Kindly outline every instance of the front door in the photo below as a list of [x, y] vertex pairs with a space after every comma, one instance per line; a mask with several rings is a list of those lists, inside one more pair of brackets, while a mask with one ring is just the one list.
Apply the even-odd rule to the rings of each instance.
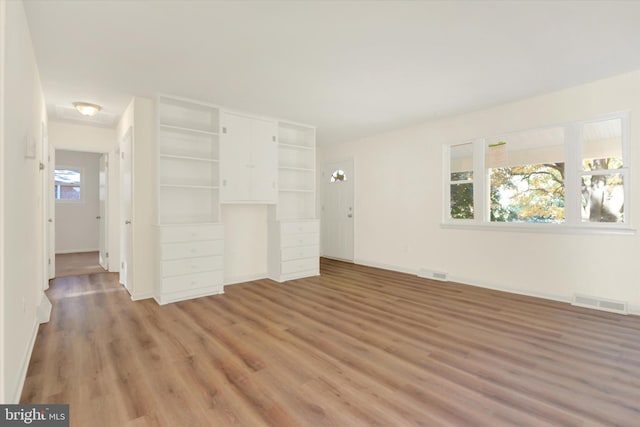
[[329, 162], [324, 164], [322, 171], [322, 192], [321, 225], [322, 244], [321, 249], [322, 255], [326, 257], [350, 261], [354, 261], [354, 172], [353, 159], [343, 161]]

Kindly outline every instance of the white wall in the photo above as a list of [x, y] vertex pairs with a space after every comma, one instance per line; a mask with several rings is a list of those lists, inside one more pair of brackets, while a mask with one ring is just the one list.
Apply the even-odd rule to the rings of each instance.
[[[579, 293], [627, 301], [640, 311], [640, 286], [636, 283], [640, 273], [640, 264], [636, 260], [640, 247], [640, 236], [540, 234], [499, 231], [441, 229], [443, 206], [442, 147], [446, 144], [464, 142], [473, 138], [585, 119], [614, 112], [630, 111], [632, 167], [640, 170], [640, 71], [549, 94], [458, 116], [437, 120], [352, 142], [318, 147], [318, 163], [353, 157], [356, 165], [355, 188], [355, 254], [356, 262], [415, 272], [421, 268], [447, 272], [454, 278], [468, 283], [567, 300], [575, 293]], [[632, 209], [631, 225], [640, 225], [640, 174], [637, 170], [631, 177], [632, 199], [624, 202]]]
[[55, 208], [55, 230], [56, 236], [55, 248], [56, 254], [97, 251], [99, 247], [99, 222], [96, 218], [99, 214], [99, 164], [100, 154], [65, 150], [56, 150], [56, 169], [67, 168], [77, 168], [81, 170], [81, 200], [77, 202], [61, 201], [57, 200]]
[[267, 246], [268, 236], [267, 205], [239, 204], [224, 204], [221, 209], [225, 235], [224, 252], [224, 284], [230, 284], [248, 281], [267, 277], [268, 265]]
[[[5, 289], [4, 266], [5, 262], [4, 245], [5, 238], [4, 227], [4, 186], [5, 179], [4, 174], [0, 172], [0, 385], [0, 403], [8, 403], [5, 377], [5, 311], [4, 307]], [[5, 141], [4, 137], [5, 101], [4, 91], [5, 85], [5, 51], [6, 23], [6, 0], [0, 0], [0, 164], [4, 164], [4, 151]]]
[[155, 113], [154, 102], [149, 99], [135, 97], [125, 111], [117, 126], [117, 140], [121, 141], [128, 129], [132, 127], [133, 167], [133, 214], [132, 218], [133, 250], [132, 264], [134, 269], [133, 274], [132, 299], [152, 298], [155, 280], [155, 243], [156, 205], [155, 166], [156, 162], [154, 125], [155, 121]]
[[108, 154], [108, 198], [110, 202], [108, 206], [108, 233], [109, 271], [118, 273], [120, 264], [119, 258], [119, 156], [118, 140], [116, 130], [72, 123], [51, 121], [48, 129], [49, 143], [57, 149]]
[[[44, 298], [43, 285], [45, 278], [43, 255], [44, 251], [43, 214], [44, 204], [41, 173], [38, 166], [41, 159], [42, 123], [46, 124], [46, 110], [36, 62], [22, 1], [0, 1], [1, 19], [0, 28], [4, 41], [4, 64], [0, 70], [3, 79], [0, 91], [3, 95], [2, 104], [2, 156], [1, 160], [2, 188], [2, 209], [0, 213], [2, 270], [0, 270], [2, 295], [2, 389], [0, 398], [3, 402], [18, 403], [38, 325], [37, 310]], [[35, 144], [35, 158], [25, 156], [27, 144]]]

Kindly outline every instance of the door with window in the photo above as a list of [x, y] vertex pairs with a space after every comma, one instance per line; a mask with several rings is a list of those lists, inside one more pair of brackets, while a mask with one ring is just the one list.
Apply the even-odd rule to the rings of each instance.
[[353, 159], [341, 161], [333, 161], [323, 164], [322, 175], [321, 232], [322, 239], [321, 254], [326, 257], [349, 261], [353, 261], [354, 256], [354, 165]]

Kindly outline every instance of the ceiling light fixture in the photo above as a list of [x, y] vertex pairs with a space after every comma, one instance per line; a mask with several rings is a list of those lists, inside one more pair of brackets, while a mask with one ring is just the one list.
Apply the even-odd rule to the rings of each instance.
[[83, 102], [74, 102], [73, 104], [78, 112], [85, 116], [92, 117], [96, 115], [102, 108], [100, 105]]

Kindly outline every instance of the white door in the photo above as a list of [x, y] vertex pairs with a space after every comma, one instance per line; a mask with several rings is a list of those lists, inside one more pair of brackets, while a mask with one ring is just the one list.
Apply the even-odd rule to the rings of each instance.
[[49, 146], [46, 124], [42, 123], [41, 146], [41, 163], [40, 167], [43, 171], [42, 178], [42, 203], [43, 227], [44, 243], [43, 250], [44, 272], [43, 277], [44, 281], [43, 286], [46, 291], [49, 285], [49, 280], [55, 277], [55, 231], [54, 222], [55, 205], [54, 186], [55, 150]]
[[99, 162], [99, 214], [97, 218], [99, 230], [99, 264], [106, 270], [108, 270], [108, 229], [107, 210], [108, 178], [108, 169], [107, 154], [101, 154]]
[[343, 161], [325, 163], [322, 170], [322, 201], [321, 215], [322, 255], [326, 257], [350, 261], [354, 260], [354, 173], [353, 159]]
[[120, 234], [121, 238], [120, 257], [121, 262], [119, 280], [131, 293], [133, 286], [133, 275], [132, 214], [132, 198], [133, 194], [132, 165], [132, 130], [130, 127], [120, 144], [120, 200], [121, 198]]
[[48, 148], [48, 154], [47, 158], [48, 162], [45, 169], [47, 177], [46, 192], [45, 192], [47, 203], [47, 215], [46, 230], [47, 250], [48, 278], [52, 280], [55, 276], [55, 203], [55, 149], [51, 144]]
[[221, 202], [242, 202], [275, 203], [277, 196], [277, 143], [276, 139], [277, 131], [277, 122], [227, 113], [223, 113], [222, 120], [222, 135], [220, 148], [221, 192]]
[[269, 203], [275, 203], [277, 196], [277, 190], [276, 186], [278, 170], [278, 149], [276, 137], [277, 133], [277, 124], [273, 122], [257, 119], [251, 120], [252, 134], [251, 157], [252, 192], [251, 196], [254, 201]]
[[246, 201], [251, 201], [251, 167], [250, 152], [251, 128], [246, 125], [246, 118], [233, 114], [223, 113], [222, 118], [222, 134], [220, 142], [220, 173], [221, 181], [220, 198], [221, 202]]

